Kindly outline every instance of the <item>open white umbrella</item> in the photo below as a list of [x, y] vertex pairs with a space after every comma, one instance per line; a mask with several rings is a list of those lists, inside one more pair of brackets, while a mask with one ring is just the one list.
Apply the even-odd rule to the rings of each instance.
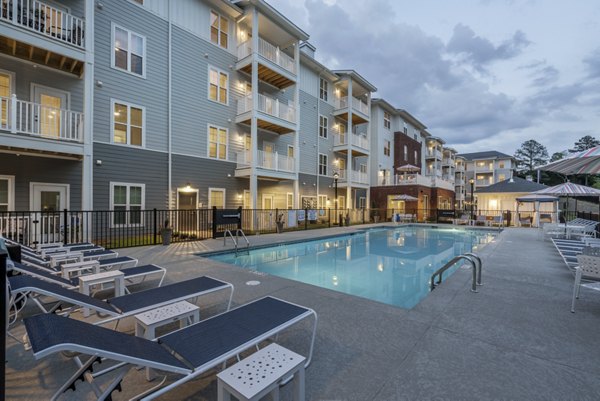
[[538, 168], [544, 171], [549, 171], [559, 173], [564, 175], [583, 174], [600, 174], [600, 145], [586, 150], [572, 154], [565, 158]]
[[391, 199], [394, 201], [418, 201], [418, 198], [412, 196], [407, 194], [402, 194], [398, 195]]
[[406, 164], [402, 166], [396, 168], [397, 171], [402, 172], [417, 172], [421, 170], [421, 168], [417, 166], [410, 164]]
[[[545, 188], [541, 190], [533, 192], [534, 194], [543, 195], [567, 196], [567, 203], [569, 197], [592, 196], [600, 196], [600, 190], [590, 187], [569, 182], [567, 182], [551, 187]], [[565, 226], [567, 221], [566, 217], [567, 215], [565, 210]]]

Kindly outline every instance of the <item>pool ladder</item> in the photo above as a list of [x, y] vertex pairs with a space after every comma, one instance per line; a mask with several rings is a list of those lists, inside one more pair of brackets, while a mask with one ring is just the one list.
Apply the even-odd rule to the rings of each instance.
[[239, 240], [240, 236], [244, 239], [246, 243], [246, 250], [249, 254], [249, 249], [250, 243], [242, 229], [238, 228], [235, 232], [235, 238], [231, 230], [225, 230], [224, 235], [224, 247], [226, 244], [227, 235], [229, 235], [230, 236], [234, 244], [235, 248], [235, 253], [237, 257], [238, 251]]
[[[432, 274], [430, 281], [430, 286], [431, 290], [436, 289], [434, 288], [442, 282], [442, 276], [444, 272], [457, 263], [462, 260], [469, 262], [472, 268], [472, 281], [471, 292], [478, 293], [477, 286], [482, 286], [482, 262], [480, 257], [473, 253], [469, 252], [455, 257], [448, 262], [442, 267]], [[436, 276], [438, 278], [437, 283], [435, 280]]]

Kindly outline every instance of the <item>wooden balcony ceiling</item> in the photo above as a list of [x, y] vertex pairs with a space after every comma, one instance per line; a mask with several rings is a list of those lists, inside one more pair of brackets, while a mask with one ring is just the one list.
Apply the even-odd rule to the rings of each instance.
[[[353, 112], [352, 117], [352, 124], [355, 125], [362, 124], [368, 122], [368, 120], [357, 114]], [[349, 113], [345, 112], [340, 114], [336, 114], [336, 117], [338, 117], [345, 121], [349, 120], [348, 119], [348, 114]]]
[[77, 60], [33, 46], [32, 45], [9, 38], [0, 36], [0, 53], [26, 60], [41, 65], [49, 67], [73, 74], [79, 77], [83, 72], [83, 63]]
[[[258, 64], [258, 78], [262, 81], [279, 88], [283, 89], [290, 86], [295, 82], [261, 64]], [[252, 62], [242, 68], [240, 70], [250, 75], [251, 75], [252, 71]]]
[[11, 146], [0, 145], [0, 154], [4, 153], [7, 154], [15, 154], [18, 156], [27, 156], [52, 158], [56, 158], [60, 159], [81, 161], [84, 157], [82, 155], [51, 151], [28, 148], [15, 147]]
[[[261, 120], [263, 119], [258, 118], [257, 121], [258, 128], [264, 130], [279, 134], [286, 134], [294, 131], [286, 127], [280, 126], [267, 121]], [[248, 119], [239, 123], [243, 124], [250, 126], [251, 122], [251, 119]]]
[[[367, 156], [370, 154], [366, 151], [356, 148], [353, 147], [351, 150], [352, 157]], [[346, 145], [341, 145], [339, 146], [344, 146], [343, 148], [339, 148], [339, 149], [336, 147], [335, 151], [342, 154], [347, 154], [348, 152]]]

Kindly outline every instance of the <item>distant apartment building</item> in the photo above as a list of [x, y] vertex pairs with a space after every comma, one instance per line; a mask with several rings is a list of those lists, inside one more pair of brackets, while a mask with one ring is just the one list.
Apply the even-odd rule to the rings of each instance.
[[[497, 151], [483, 151], [485, 152], [467, 153], [458, 154], [457, 157], [461, 159], [461, 165], [464, 164], [463, 185], [456, 185], [457, 199], [461, 199], [463, 203], [458, 205], [463, 207], [470, 204], [471, 200], [471, 180], [473, 184], [473, 192], [475, 193], [478, 188], [483, 188], [496, 183], [503, 181], [512, 177], [516, 168], [516, 163], [514, 157]], [[455, 180], [459, 179], [459, 173], [457, 170]], [[476, 194], [474, 194], [475, 200], [476, 203]]]
[[[418, 219], [427, 219], [432, 212], [438, 209], [452, 209], [454, 202], [455, 157], [456, 153], [453, 149], [444, 147], [444, 141], [431, 135], [426, 130], [426, 126], [405, 110], [397, 109], [384, 99], [373, 99], [371, 111], [371, 148], [373, 149], [371, 157], [371, 207], [392, 210], [397, 212], [418, 214]], [[400, 195], [410, 195], [415, 200], [408, 200]]]

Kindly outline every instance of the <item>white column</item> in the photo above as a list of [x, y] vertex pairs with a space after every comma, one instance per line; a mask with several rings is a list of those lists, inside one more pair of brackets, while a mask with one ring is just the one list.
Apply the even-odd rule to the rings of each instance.
[[[83, 108], [84, 113], [83, 144], [82, 179], [81, 210], [93, 210], [93, 117], [94, 79], [94, 0], [85, 0], [85, 51], [84, 74], [84, 85]], [[88, 237], [91, 232], [91, 226], [83, 227]]]
[[351, 177], [353, 160], [352, 153], [353, 126], [352, 119], [352, 104], [353, 100], [352, 89], [352, 85], [353, 83], [351, 78], [348, 78], [348, 88], [347, 101], [348, 105], [347, 142], [347, 152], [346, 173], [347, 183], [345, 205], [347, 209], [350, 204], [352, 192]]
[[252, 94], [251, 133], [251, 147], [250, 151], [252, 156], [251, 160], [250, 187], [250, 209], [257, 209], [257, 203], [258, 183], [257, 174], [258, 152], [258, 132], [257, 121], [258, 99], [258, 60], [257, 62], [259, 32], [258, 11], [254, 6], [251, 10], [252, 22], [252, 71], [251, 78]]
[[[296, 73], [296, 80], [294, 88], [294, 102], [296, 110], [296, 128], [294, 134], [294, 148], [295, 166], [296, 172], [293, 186], [294, 198], [294, 208], [299, 208], [299, 185], [300, 163], [300, 106], [299, 86], [298, 82], [300, 74], [300, 54], [299, 43], [297, 40], [294, 44], [294, 58]], [[318, 141], [318, 135], [317, 137], [317, 143]]]
[[[367, 135], [368, 143], [370, 144], [372, 143], [371, 138], [372, 133], [371, 130], [371, 117], [372, 113], [371, 104], [371, 92], [369, 92], [367, 96], [367, 107], [369, 114], [369, 120], [367, 124]], [[367, 175], [367, 182], [368, 186], [366, 192], [365, 208], [370, 208], [370, 193], [372, 177], [372, 172], [368, 170]], [[372, 169], [371, 157], [372, 159], [372, 152], [370, 147], [366, 165], [368, 169]], [[393, 147], [394, 139], [393, 136], [390, 145], [390, 154], [392, 154], [394, 146]], [[376, 149], [379, 150], [379, 148]]]

